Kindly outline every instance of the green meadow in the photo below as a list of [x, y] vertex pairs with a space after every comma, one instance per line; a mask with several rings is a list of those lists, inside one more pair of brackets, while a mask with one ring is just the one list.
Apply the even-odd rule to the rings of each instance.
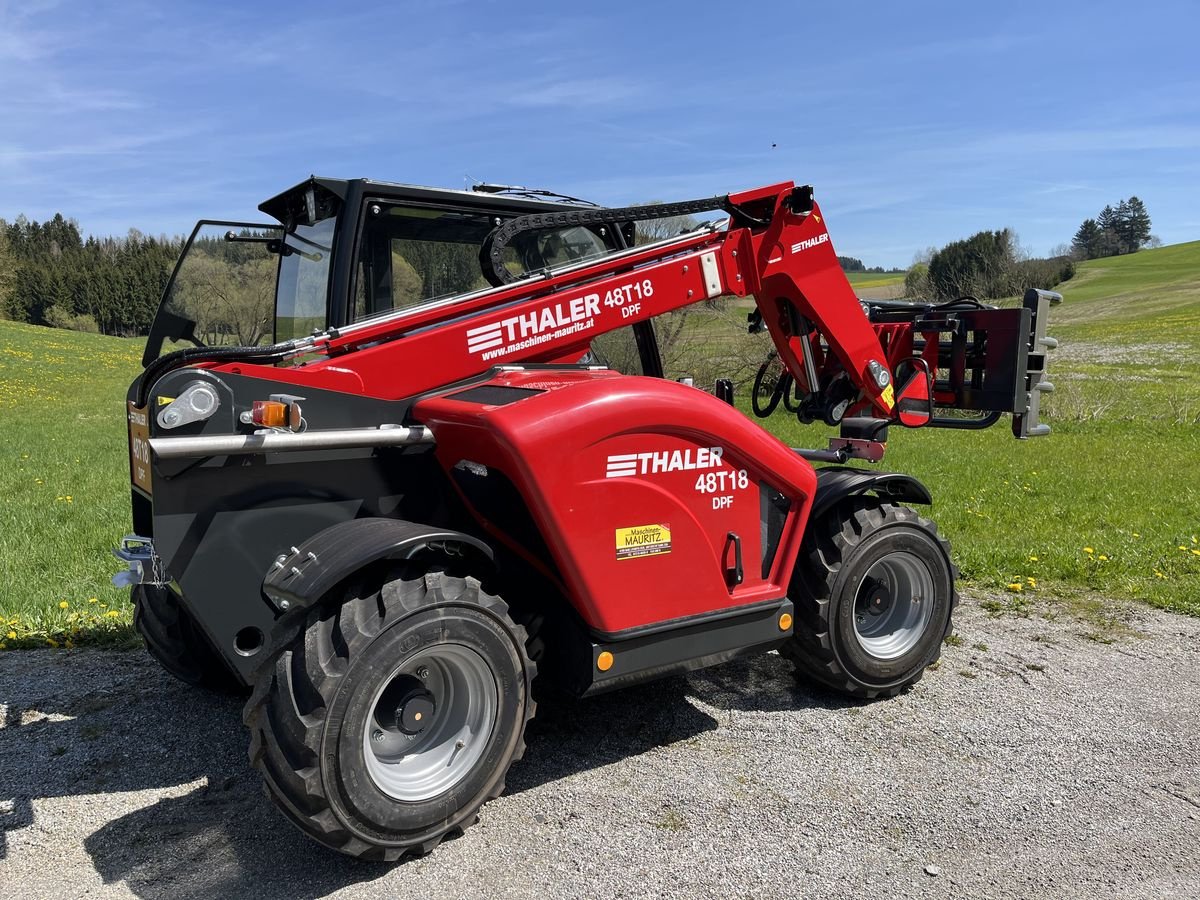
[[[1102, 611], [1110, 598], [1139, 600], [1165, 609], [1200, 614], [1200, 241], [1080, 264], [1077, 276], [1060, 287], [1065, 302], [1052, 310], [1049, 333], [1062, 343], [1050, 358], [1050, 378], [1057, 390], [1045, 400], [1043, 419], [1054, 427], [1051, 437], [1018, 442], [1011, 437], [1006, 420], [984, 432], [892, 429], [884, 468], [913, 473], [930, 486], [936, 500], [930, 514], [950, 539], [965, 584], [987, 592], [990, 605], [1020, 609], [1036, 598], [1052, 598], [1067, 610]], [[130, 527], [123, 394], [137, 371], [142, 342], [0, 322], [0, 647], [125, 643], [132, 640], [128, 594], [111, 587], [108, 579], [120, 566], [108, 551]], [[781, 409], [767, 425], [792, 446], [823, 447], [829, 428], [800, 425]], [[869, 287], [895, 287], [903, 276], [875, 275]]]

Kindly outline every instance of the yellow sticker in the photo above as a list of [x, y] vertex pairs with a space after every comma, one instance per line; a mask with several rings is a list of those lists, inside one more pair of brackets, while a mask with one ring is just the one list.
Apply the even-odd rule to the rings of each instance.
[[671, 540], [670, 527], [666, 523], [618, 528], [615, 532], [616, 556], [617, 560], [666, 554], [671, 552]]
[[882, 392], [880, 396], [881, 400], [888, 410], [892, 409], [894, 405], [894, 393], [893, 386], [890, 382]]
[[177, 398], [161, 396], [157, 396], [157, 403], [159, 407], [168, 405], [173, 402]]

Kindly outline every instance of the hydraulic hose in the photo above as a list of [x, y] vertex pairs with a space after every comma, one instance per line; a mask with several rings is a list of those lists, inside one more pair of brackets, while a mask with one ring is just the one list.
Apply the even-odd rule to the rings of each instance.
[[262, 347], [235, 347], [215, 348], [211, 347], [189, 348], [170, 353], [152, 362], [139, 377], [136, 399], [136, 406], [143, 407], [148, 400], [151, 386], [169, 371], [199, 362], [236, 362], [273, 363], [283, 360], [297, 349], [298, 342], [294, 340]]

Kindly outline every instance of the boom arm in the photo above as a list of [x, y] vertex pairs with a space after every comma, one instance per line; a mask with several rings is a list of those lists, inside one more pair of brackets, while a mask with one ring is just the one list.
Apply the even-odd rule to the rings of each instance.
[[[484, 262], [500, 240], [527, 228], [617, 221], [621, 218], [676, 214], [680, 206], [730, 210], [729, 229], [710, 228], [584, 262], [535, 273], [520, 280], [363, 321], [274, 348], [255, 348], [259, 363], [250, 358], [235, 362], [240, 371], [272, 380], [392, 399], [405, 398], [485, 372], [496, 365], [578, 360], [600, 334], [725, 294], [752, 295], [780, 357], [811, 404], [838, 390], [850, 401], [847, 412], [915, 425], [964, 423], [933, 418], [933, 406], [1013, 413], [1025, 422], [1018, 435], [1042, 433], [1036, 422], [1036, 396], [1041, 379], [1040, 362], [1044, 300], [1033, 309], [1008, 310], [892, 305], [865, 309], [841, 269], [812, 189], [786, 182], [707, 201], [618, 210], [580, 210], [516, 219], [490, 235], [483, 252]], [[300, 366], [276, 368], [265, 364], [304, 354], [311, 359]], [[180, 364], [206, 361], [202, 351], [192, 351]], [[220, 354], [225, 366], [232, 366], [228, 347]], [[143, 392], [153, 380], [148, 369]]]

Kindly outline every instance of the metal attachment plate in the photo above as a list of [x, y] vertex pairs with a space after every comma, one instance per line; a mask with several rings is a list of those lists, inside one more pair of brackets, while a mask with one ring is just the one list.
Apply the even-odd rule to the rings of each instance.
[[700, 256], [701, 270], [705, 284], [706, 296], [711, 299], [720, 296], [723, 290], [715, 252], [709, 251]]

